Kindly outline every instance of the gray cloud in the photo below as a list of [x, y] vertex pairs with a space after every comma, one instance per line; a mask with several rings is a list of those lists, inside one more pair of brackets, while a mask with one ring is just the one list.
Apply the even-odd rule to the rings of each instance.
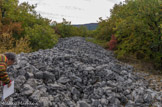
[[85, 0], [83, 1], [88, 1], [88, 2], [93, 0]]
[[[101, 17], [105, 18], [107, 15], [111, 14], [107, 11], [113, 6], [113, 4], [121, 2], [119, 1], [123, 1], [125, 0], [19, 0], [20, 4], [21, 3], [25, 1], [28, 1], [30, 5], [31, 4], [37, 4], [37, 8], [35, 10], [43, 17], [58, 21], [61, 21], [63, 17], [64, 18], [67, 20], [73, 21], [71, 22], [73, 23], [83, 23], [95, 21], [99, 18], [97, 17]], [[100, 8], [96, 8], [96, 5], [100, 5], [101, 6]]]
[[72, 6], [60, 6], [60, 7], [71, 10], [78, 10], [81, 11], [85, 9], [83, 9], [78, 7]]
[[38, 11], [36, 11], [42, 15], [55, 16], [59, 16], [61, 14], [56, 14], [48, 12]]
[[22, 2], [27, 2], [35, 4], [39, 4], [43, 1], [41, 0], [31, 0], [25, 1], [27, 0], [22, 0]]
[[119, 0], [106, 0], [106, 1], [114, 3], [117, 3], [121, 1]]
[[74, 15], [70, 15], [58, 14], [51, 13], [49, 12], [37, 11], [38, 12], [42, 15], [40, 16], [44, 16], [49, 17], [53, 19], [67, 18], [78, 18], [78, 17]]

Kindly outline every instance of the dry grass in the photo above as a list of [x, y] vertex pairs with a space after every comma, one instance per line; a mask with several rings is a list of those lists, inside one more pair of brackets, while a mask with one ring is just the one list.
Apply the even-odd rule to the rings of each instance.
[[154, 69], [154, 67], [152, 63], [150, 62], [143, 61], [139, 60], [132, 56], [128, 56], [126, 57], [125, 57], [121, 59], [118, 59], [121, 61], [125, 63], [129, 64], [133, 66], [135, 70], [135, 72], [143, 72], [148, 73], [154, 75], [161, 75], [162, 77], [162, 71]]

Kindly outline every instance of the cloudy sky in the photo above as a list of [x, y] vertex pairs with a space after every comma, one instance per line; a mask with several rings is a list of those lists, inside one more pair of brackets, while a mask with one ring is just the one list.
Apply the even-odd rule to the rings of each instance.
[[45, 17], [54, 21], [61, 22], [64, 17], [67, 21], [71, 21], [72, 24], [81, 24], [97, 22], [99, 19], [99, 17], [102, 17], [104, 19], [110, 15], [110, 9], [112, 9], [114, 4], [117, 3], [125, 1], [123, 0], [19, 0], [19, 3], [26, 2], [27, 2], [30, 4], [37, 4], [37, 6], [36, 11], [41, 14], [42, 17]]

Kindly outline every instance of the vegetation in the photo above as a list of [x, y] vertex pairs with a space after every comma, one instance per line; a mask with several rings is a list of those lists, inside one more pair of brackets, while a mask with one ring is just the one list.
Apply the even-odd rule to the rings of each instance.
[[[82, 26], [78, 28], [71, 25], [71, 22], [67, 22], [64, 18], [62, 23], [52, 22], [48, 19], [42, 17], [38, 14], [37, 14], [35, 10], [36, 5], [29, 5], [29, 4], [25, 2], [19, 5], [18, 4], [18, 0], [0, 0], [0, 38], [1, 38], [0, 42], [1, 46], [0, 51], [2, 53], [6, 51], [13, 51], [17, 53], [21, 52], [19, 51], [25, 52], [29, 52], [36, 51], [40, 49], [44, 49], [51, 48], [57, 43], [59, 37], [63, 37], [62, 38], [66, 37], [77, 36], [81, 36], [83, 37], [93, 35], [87, 29], [87, 28]], [[24, 43], [23, 45], [21, 44]]]
[[160, 0], [126, 0], [125, 3], [115, 4], [112, 10], [111, 11], [111, 15], [108, 19], [104, 20], [103, 21], [100, 17], [99, 26], [97, 30], [96, 29], [97, 34], [96, 37], [97, 39], [110, 41], [111, 37], [111, 35], [115, 35], [117, 39], [117, 48], [115, 52], [116, 53], [118, 58], [123, 58], [126, 56], [132, 56], [138, 59], [145, 61], [151, 61], [155, 68], [162, 69], [162, 38], [161, 29], [162, 27], [160, 18], [161, 14], [162, 5]]
[[62, 38], [67, 37], [78, 36], [85, 37], [93, 35], [89, 32], [92, 32], [90, 31], [84, 26], [76, 27], [70, 24], [72, 23], [65, 20], [67, 19], [62, 19], [64, 20], [60, 23], [58, 23], [54, 21], [52, 24], [52, 26], [56, 33], [56, 34], [60, 35], [58, 36]]
[[116, 48], [117, 42], [116, 38], [113, 34], [111, 37], [111, 39], [108, 43], [109, 50], [114, 50]]
[[31, 48], [29, 46], [29, 42], [27, 37], [22, 38], [19, 40], [15, 40], [11, 35], [7, 33], [3, 33], [0, 37], [0, 47], [1, 45], [0, 49], [0, 53], [11, 52], [19, 53], [22, 52], [27, 52], [25, 53], [30, 52], [31, 52]]
[[13, 51], [17, 53], [24, 52], [29, 52], [36, 51], [40, 49], [45, 49], [53, 47], [57, 42], [60, 37], [62, 38], [76, 36], [86, 37], [86, 40], [100, 45], [111, 50], [115, 50], [117, 58], [121, 59], [125, 58], [129, 56], [132, 58], [146, 62], [152, 63], [156, 69], [162, 69], [162, 29], [161, 18], [162, 4], [161, 0], [125, 0], [125, 3], [114, 4], [114, 8], [110, 10], [111, 14], [110, 17], [104, 20], [101, 18], [99, 18], [97, 30], [88, 30], [85, 26], [75, 27], [69, 22], [64, 19], [61, 23], [57, 23], [56, 21], [52, 22], [48, 19], [42, 17], [36, 13], [35, 9], [36, 5], [30, 5], [24, 2], [18, 6], [18, 0], [0, 0], [0, 45], [1, 45], [0, 49], [0, 53], [7, 51]]
[[[18, 0], [0, 0], [0, 36], [1, 40], [0, 41], [1, 47], [0, 51], [1, 53], [7, 51], [13, 51], [17, 53], [22, 52], [28, 52], [35, 51], [39, 49], [43, 49], [50, 48], [56, 44], [58, 38], [54, 31], [51, 27], [50, 24], [50, 20], [43, 18], [39, 15], [36, 13], [34, 5], [30, 5], [27, 3], [25, 3], [25, 2], [19, 5], [18, 4]], [[6, 40], [11, 42], [10, 43], [9, 45], [7, 41], [6, 43]], [[24, 44], [24, 45], [22, 44], [23, 42]], [[3, 47], [3, 51], [2, 49]]]
[[89, 30], [96, 30], [96, 29], [98, 25], [98, 23], [91, 23], [87, 24], [76, 24], [72, 26], [79, 27], [84, 26]]
[[94, 38], [86, 37], [86, 41], [91, 42], [95, 44], [99, 45], [104, 48], [108, 48], [107, 41], [105, 40], [101, 40]]

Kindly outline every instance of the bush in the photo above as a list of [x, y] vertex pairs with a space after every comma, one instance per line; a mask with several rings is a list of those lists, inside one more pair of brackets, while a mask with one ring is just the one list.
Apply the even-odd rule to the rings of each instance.
[[[107, 19], [105, 20], [101, 20], [99, 24], [99, 28], [97, 30], [97, 38], [100, 39], [109, 41], [108, 39], [110, 38], [109, 35], [114, 33], [117, 39], [117, 50], [114, 52], [117, 54], [117, 58], [121, 58], [129, 55], [133, 56], [142, 61], [146, 61], [149, 62], [151, 61], [155, 68], [160, 69], [162, 69], [162, 41], [161, 28], [162, 28], [161, 24], [160, 15], [162, 7], [161, 2], [160, 0], [128, 0], [124, 2], [126, 3], [115, 4], [113, 8], [110, 12], [111, 12], [111, 16]], [[113, 49], [115, 42], [110, 42], [109, 46], [110, 45], [109, 49]]]
[[104, 48], [108, 48], [106, 42], [107, 44], [107, 41], [101, 40], [100, 40], [93, 38], [86, 37], [86, 41], [91, 42], [100, 46]]
[[53, 29], [49, 26], [36, 25], [35, 24], [33, 28], [29, 28], [31, 27], [25, 29], [27, 35], [28, 35], [30, 43], [30, 45], [34, 51], [36, 51], [40, 49], [44, 49], [51, 48], [57, 43], [58, 39], [57, 35], [55, 34]]
[[10, 34], [4, 33], [0, 35], [0, 47], [1, 45], [0, 49], [0, 53], [11, 52], [19, 53], [23, 52], [27, 53], [32, 51], [32, 50], [29, 46], [29, 41], [27, 37], [23, 38], [22, 38], [19, 40], [15, 40]]
[[108, 43], [109, 50], [114, 50], [116, 48], [117, 42], [116, 38], [113, 34], [111, 37], [111, 39]]

